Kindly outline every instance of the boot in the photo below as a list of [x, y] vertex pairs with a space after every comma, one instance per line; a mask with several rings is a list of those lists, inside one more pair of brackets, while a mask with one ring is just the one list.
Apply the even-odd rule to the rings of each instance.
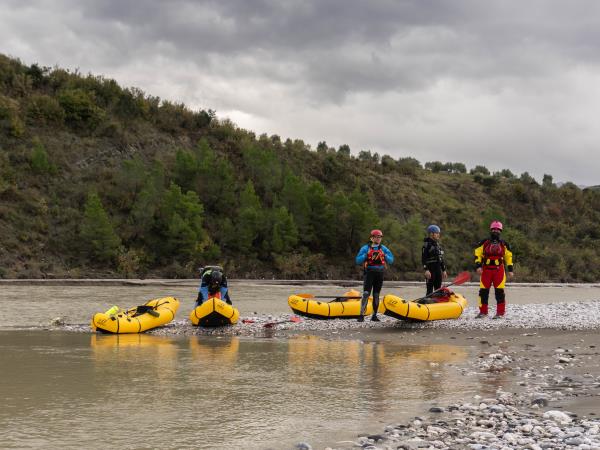
[[488, 316], [488, 315], [481, 312], [475, 317], [478, 319], [483, 318], [487, 318]]
[[373, 314], [371, 318], [371, 321], [374, 322], [380, 322], [380, 320], [377, 316], [376, 314]]
[[357, 320], [357, 322], [364, 322], [364, 316], [362, 315], [360, 315]]
[[502, 303], [498, 303], [496, 309], [496, 315], [500, 316], [504, 316], [505, 312], [505, 306], [506, 306], [505, 302], [500, 302]]
[[475, 317], [480, 318], [487, 317], [488, 313], [488, 305], [486, 304], [481, 304], [479, 307], [479, 314]]

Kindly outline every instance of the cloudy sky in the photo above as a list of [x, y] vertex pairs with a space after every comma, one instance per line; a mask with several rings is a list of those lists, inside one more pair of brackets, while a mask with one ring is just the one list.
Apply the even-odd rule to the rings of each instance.
[[212, 0], [2, 0], [0, 18], [0, 52], [20, 59], [25, 63], [60, 67], [117, 79], [122, 85], [139, 87], [149, 94], [184, 103], [193, 108], [214, 109], [220, 118], [229, 118], [243, 128], [303, 141], [315, 147], [320, 140], [335, 148], [347, 143], [355, 154], [362, 149], [398, 157], [410, 156], [422, 161], [464, 162], [468, 169], [481, 164], [493, 171], [507, 168], [518, 175], [526, 171], [540, 180], [544, 173], [553, 175], [555, 181], [571, 181], [585, 185], [600, 185], [600, 127], [596, 123], [600, 114], [600, 1], [432, 0]]

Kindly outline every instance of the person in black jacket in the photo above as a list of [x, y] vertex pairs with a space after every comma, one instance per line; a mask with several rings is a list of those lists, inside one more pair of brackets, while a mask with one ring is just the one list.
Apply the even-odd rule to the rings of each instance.
[[424, 273], [426, 280], [426, 296], [441, 287], [443, 279], [447, 278], [447, 273], [444, 258], [444, 252], [441, 247], [439, 242], [441, 233], [441, 230], [439, 226], [432, 224], [427, 227], [428, 236], [424, 240], [422, 251], [422, 262]]

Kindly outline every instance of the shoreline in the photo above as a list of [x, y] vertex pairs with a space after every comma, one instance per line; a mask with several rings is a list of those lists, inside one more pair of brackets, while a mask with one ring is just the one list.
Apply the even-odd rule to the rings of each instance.
[[[488, 379], [510, 376], [513, 380], [514, 389], [497, 388], [494, 395], [483, 397], [479, 395], [451, 404], [425, 407], [423, 414], [410, 420], [388, 425], [382, 430], [370, 433], [359, 433], [354, 440], [333, 443], [327, 449], [343, 450], [359, 447], [373, 449], [472, 449], [476, 450], [524, 448], [535, 449], [600, 449], [600, 346], [595, 331], [573, 332], [546, 330], [524, 333], [513, 330], [497, 330], [482, 336], [457, 335], [455, 343], [466, 346], [468, 341], [480, 349], [479, 358], [470, 361], [460, 370], [463, 376], [478, 376]], [[433, 336], [430, 332], [429, 336], [417, 335], [406, 336], [411, 343], [430, 342]]]

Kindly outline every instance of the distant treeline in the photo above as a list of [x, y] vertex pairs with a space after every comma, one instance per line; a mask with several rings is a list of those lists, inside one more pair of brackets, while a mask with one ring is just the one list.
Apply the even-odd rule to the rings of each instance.
[[314, 149], [302, 141], [252, 133], [216, 116], [214, 110], [195, 110], [148, 95], [136, 88], [122, 88], [113, 80], [60, 69], [23, 65], [19, 60], [0, 56], [0, 277], [191, 277], [202, 264], [222, 263], [231, 277], [303, 278], [356, 278], [359, 273], [353, 258], [373, 227], [383, 229], [385, 242], [397, 257], [387, 276], [397, 279], [421, 279], [420, 252], [426, 224], [440, 224], [450, 272], [472, 268], [474, 243], [488, 234], [487, 226], [493, 218], [505, 222], [505, 238], [513, 247], [518, 281], [598, 281], [600, 277], [600, 191], [580, 188], [569, 182], [557, 188], [548, 174], [539, 185], [527, 172], [518, 176], [508, 170], [492, 173], [482, 165], [469, 170], [461, 163], [421, 162], [415, 157], [394, 158], [362, 149], [355, 156], [347, 144], [335, 149], [322, 142]]

